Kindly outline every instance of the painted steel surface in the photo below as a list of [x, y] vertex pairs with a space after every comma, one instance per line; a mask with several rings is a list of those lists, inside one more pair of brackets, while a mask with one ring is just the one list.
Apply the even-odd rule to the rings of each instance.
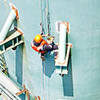
[[[6, 53], [5, 54], [6, 59], [11, 79], [21, 84], [25, 84], [29, 91], [31, 91], [31, 94], [38, 95], [42, 98], [46, 98], [46, 100], [100, 100], [100, 46], [100, 1], [98, 0], [65, 0], [49, 0], [50, 25], [50, 35], [54, 35], [55, 37], [55, 42], [59, 43], [59, 37], [55, 29], [55, 22], [59, 20], [62, 21], [68, 21], [70, 24], [70, 33], [68, 36], [68, 42], [72, 43], [73, 44], [73, 48], [71, 50], [71, 54], [68, 67], [68, 75], [65, 75], [63, 78], [54, 72], [55, 71], [54, 56], [52, 55], [46, 55], [45, 67], [42, 62], [39, 54], [32, 50], [30, 44], [34, 37], [37, 33], [40, 33], [40, 7], [40, 2], [37, 0], [8, 0], [5, 2], [2, 0], [0, 2], [0, 24], [0, 29], [1, 29], [4, 22], [5, 22], [6, 18], [9, 14], [10, 10], [8, 2], [12, 3], [18, 8], [20, 20], [19, 21], [19, 25], [20, 29], [24, 32], [25, 44], [24, 46], [19, 46], [16, 51], [12, 51], [12, 50]], [[46, 23], [47, 23], [46, 18], [47, 4], [46, 0], [42, 0], [42, 12], [43, 26], [46, 33], [47, 31], [47, 27]]]

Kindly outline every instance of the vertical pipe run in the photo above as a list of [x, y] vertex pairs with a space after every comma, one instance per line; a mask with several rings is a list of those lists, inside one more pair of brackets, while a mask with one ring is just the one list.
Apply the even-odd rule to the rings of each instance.
[[60, 28], [59, 41], [59, 52], [58, 50], [59, 54], [58, 52], [59, 56], [58, 59], [59, 63], [64, 63], [65, 59], [66, 45], [66, 34], [67, 30], [66, 29], [66, 25], [63, 23], [61, 23]]
[[12, 9], [3, 27], [0, 33], [0, 42], [2, 42], [6, 37], [9, 30], [13, 23], [15, 18], [16, 18], [16, 14], [15, 9], [12, 8]]

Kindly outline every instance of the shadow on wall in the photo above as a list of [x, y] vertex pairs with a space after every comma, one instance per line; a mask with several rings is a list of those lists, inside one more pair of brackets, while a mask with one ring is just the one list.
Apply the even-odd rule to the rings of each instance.
[[22, 84], [22, 76], [23, 62], [23, 45], [19, 45], [16, 50], [16, 73], [17, 81], [21, 86]]
[[[42, 62], [43, 69], [43, 73], [50, 78], [51, 76], [54, 72], [55, 68], [54, 55], [52, 55], [46, 54], [45, 57], [45, 62]], [[66, 33], [67, 34], [66, 37], [66, 43], [68, 43], [68, 34]], [[67, 51], [66, 50], [66, 52], [67, 52]], [[52, 53], [52, 52], [51, 51], [51, 53]], [[57, 66], [56, 67], [57, 69]]]
[[43, 69], [43, 73], [48, 77], [50, 78], [52, 74], [53, 74], [55, 69], [54, 56], [52, 55], [46, 54], [45, 57], [45, 62], [42, 62]]
[[[26, 43], [22, 44], [18, 46], [17, 45], [16, 54], [16, 73], [17, 81], [22, 87], [23, 81], [23, 58], [25, 55], [25, 44]], [[26, 96], [24, 93], [18, 96], [22, 99], [20, 100], [25, 100]]]
[[71, 55], [69, 59], [68, 70], [68, 74], [66, 75], [64, 75], [63, 79], [62, 77], [63, 85], [63, 90], [64, 96], [72, 96], [73, 97], [74, 96], [73, 91], [73, 83], [72, 70], [72, 62]]

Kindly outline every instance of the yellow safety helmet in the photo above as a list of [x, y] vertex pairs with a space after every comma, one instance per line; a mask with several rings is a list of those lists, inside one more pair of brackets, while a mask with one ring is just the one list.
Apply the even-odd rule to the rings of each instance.
[[40, 43], [42, 40], [42, 36], [39, 34], [35, 36], [34, 40], [36, 43]]

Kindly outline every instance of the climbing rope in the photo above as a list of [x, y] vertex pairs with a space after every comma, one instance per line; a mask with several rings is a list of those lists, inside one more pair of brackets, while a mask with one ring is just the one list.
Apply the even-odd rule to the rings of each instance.
[[47, 33], [50, 34], [50, 19], [49, 6], [49, 1], [47, 0], [47, 11], [46, 9], [47, 13]]
[[41, 80], [42, 92], [42, 96], [44, 92], [43, 81], [43, 74], [42, 67], [42, 63], [41, 65]]
[[[45, 100], [45, 75], [44, 77], [45, 73], [45, 61], [42, 62], [44, 62], [43, 65], [41, 63], [41, 77], [42, 75], [41, 80], [42, 87], [42, 91], [43, 95], [42, 93], [43, 99], [44, 100]], [[44, 66], [44, 70], [43, 69]], [[43, 73], [44, 72], [44, 75]]]
[[[40, 30], [42, 34], [44, 31], [43, 26], [43, 22], [42, 9], [42, 0], [39, 0], [40, 10]], [[44, 100], [44, 94], [45, 96], [44, 91], [44, 85], [43, 76], [43, 72], [42, 68], [43, 68], [41, 63], [41, 80], [42, 90], [43, 100]]]
[[40, 10], [40, 30], [42, 34], [44, 30], [43, 26], [43, 22], [42, 9], [42, 0], [39, 0]]
[[[43, 9], [42, 4], [43, 3], [42, 0], [39, 0], [40, 10], [40, 29], [41, 33], [44, 33], [45, 35], [45, 32], [50, 35], [50, 20], [49, 7], [49, 2], [50, 1], [46, 0], [46, 7], [43, 13], [42, 7]], [[43, 95], [43, 100], [47, 99], [45, 97], [45, 61], [43, 61], [41, 67], [41, 77], [42, 75], [41, 79], [42, 89], [43, 93], [42, 91]], [[45, 31], [44, 29], [45, 27]], [[45, 4], [45, 1], [44, 2]], [[43, 21], [43, 19], [44, 19], [44, 20]], [[44, 22], [44, 23], [43, 24], [43, 22]]]
[[44, 62], [44, 66], [43, 64], [44, 70], [44, 75], [43, 73], [44, 79], [44, 100], [45, 100], [45, 60]]
[[[40, 27], [41, 33], [42, 33], [46, 34], [44, 33], [50, 34], [50, 19], [49, 6], [49, 2], [50, 1], [46, 0], [46, 2], [44, 1], [45, 4], [43, 5], [46, 6], [43, 12], [42, 7], [42, 0], [39, 0], [40, 10]], [[44, 25], [43, 23], [44, 21]], [[44, 29], [45, 27], [45, 31]], [[43, 19], [44, 19], [44, 20], [43, 21]]]

